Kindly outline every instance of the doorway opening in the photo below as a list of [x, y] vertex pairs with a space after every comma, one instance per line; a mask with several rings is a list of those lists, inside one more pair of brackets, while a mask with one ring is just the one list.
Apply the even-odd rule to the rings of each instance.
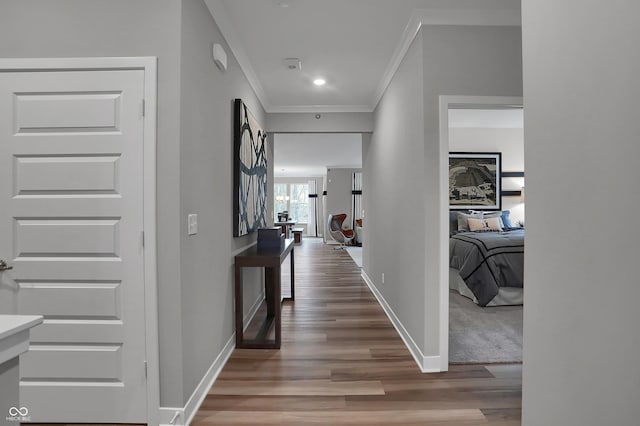
[[[290, 223], [292, 228], [301, 229], [306, 238], [323, 238], [325, 242], [333, 242], [332, 238], [325, 231], [328, 215], [342, 213], [347, 215], [344, 226], [356, 232], [357, 224], [363, 221], [361, 204], [362, 190], [362, 133], [277, 133], [273, 135], [274, 145], [274, 208], [272, 216], [275, 223]], [[354, 181], [357, 177], [358, 190], [354, 190]]]
[[[515, 264], [513, 274], [521, 274], [518, 280], [509, 274], [496, 274], [499, 294], [491, 295], [491, 290], [483, 290], [485, 277], [470, 275], [475, 268], [491, 276], [493, 268], [486, 262], [487, 252], [468, 254], [456, 251], [484, 246], [482, 242], [475, 243], [474, 238], [511, 238], [510, 233], [524, 235], [524, 162], [522, 112], [522, 98], [506, 97], [472, 97], [440, 96], [440, 170], [441, 181], [440, 202], [441, 206], [440, 261], [440, 349], [442, 371], [448, 370], [449, 363], [497, 363], [522, 362], [522, 267], [524, 256], [523, 241], [505, 244], [515, 246], [505, 250], [519, 254], [505, 254], [506, 262]], [[494, 232], [470, 232], [468, 218], [476, 230], [478, 224], [495, 224]], [[449, 152], [470, 154], [455, 162], [454, 173], [450, 175]], [[477, 258], [482, 265], [471, 265]], [[493, 284], [486, 280], [488, 288]]]

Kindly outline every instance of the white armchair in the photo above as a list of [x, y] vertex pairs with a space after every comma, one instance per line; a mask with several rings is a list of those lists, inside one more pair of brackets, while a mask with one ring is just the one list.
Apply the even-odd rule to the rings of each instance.
[[331, 237], [337, 242], [339, 243], [339, 247], [336, 249], [344, 249], [346, 244], [349, 244], [354, 238], [354, 231], [350, 229], [346, 229], [342, 228], [342, 225], [347, 216], [347, 215], [343, 213], [341, 214], [337, 214], [335, 215], [329, 214], [327, 224], [327, 228]]

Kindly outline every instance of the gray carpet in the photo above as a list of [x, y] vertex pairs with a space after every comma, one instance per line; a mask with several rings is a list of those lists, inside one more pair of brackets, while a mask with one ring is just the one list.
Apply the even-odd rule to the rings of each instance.
[[450, 292], [449, 363], [497, 363], [522, 362], [522, 333], [523, 319], [521, 306], [479, 307], [467, 298], [454, 291]]

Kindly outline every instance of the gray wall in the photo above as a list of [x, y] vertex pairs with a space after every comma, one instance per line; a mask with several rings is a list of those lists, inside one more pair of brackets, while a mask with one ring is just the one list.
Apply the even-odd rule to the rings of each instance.
[[439, 266], [443, 255], [448, 260], [448, 252], [440, 254], [439, 237], [439, 218], [442, 213], [448, 216], [448, 208], [438, 204], [439, 184], [439, 99], [439, 95], [484, 96], [522, 96], [522, 56], [521, 29], [517, 27], [448, 26], [423, 26], [424, 58], [425, 145], [424, 156], [424, 179], [423, 194], [426, 201], [424, 221], [425, 255], [425, 356], [439, 354]]
[[523, 421], [524, 426], [551, 425], [575, 426], [636, 425], [640, 418], [640, 334], [637, 329], [640, 322], [638, 268], [640, 228], [632, 218], [640, 209], [637, 184], [640, 180], [640, 154], [638, 113], [640, 58], [637, 42], [640, 37], [640, 2], [628, 0], [615, 0], [604, 3], [593, 0], [523, 0], [525, 132], [525, 153], [527, 169], [527, 236], [525, 260], [524, 358]]
[[179, 122], [180, 74], [180, 3], [173, 0], [59, 0], [54, 2], [46, 0], [3, 0], [0, 6], [0, 57], [83, 57], [106, 56], [158, 56], [157, 168], [158, 172], [158, 274], [161, 401], [166, 405], [177, 405], [185, 399], [181, 387], [173, 384], [182, 382], [182, 359], [182, 331], [180, 325], [180, 269], [174, 266], [180, 263], [180, 246], [175, 242], [180, 240], [182, 225], [179, 204], [180, 181], [179, 176], [180, 146]]
[[320, 112], [321, 118], [317, 120], [315, 117], [316, 113], [271, 113], [267, 114], [267, 128], [269, 132], [284, 133], [352, 133], [371, 132], [373, 128], [373, 114], [365, 112], [360, 113], [356, 112], [350, 113], [330, 113]]
[[[362, 201], [361, 205], [362, 209], [363, 229], [359, 232], [362, 232], [363, 245], [368, 243], [367, 236], [368, 228], [369, 224], [367, 216], [366, 203], [368, 196], [369, 198], [368, 188], [366, 185], [366, 180], [367, 176], [364, 172], [364, 165], [368, 156], [369, 150], [371, 144], [372, 134], [370, 133], [362, 133], [362, 150], [363, 180], [362, 184], [363, 190]], [[364, 258], [370, 256], [370, 252], [365, 250], [362, 254], [364, 263]]]
[[524, 129], [522, 128], [449, 128], [449, 145], [450, 151], [475, 152], [502, 152], [502, 171], [524, 171]]
[[[424, 126], [423, 71], [423, 41], [420, 33], [412, 44], [375, 111], [375, 127], [369, 143], [363, 144], [363, 180], [367, 193], [363, 200], [365, 212], [366, 243], [363, 247], [363, 268], [419, 347], [423, 347], [424, 313], [424, 240], [419, 236], [423, 233], [424, 203], [420, 196], [424, 181]], [[405, 226], [406, 234], [398, 227], [399, 222]], [[385, 284], [381, 279], [381, 273], [385, 273]]]
[[[259, 122], [264, 124], [264, 111], [202, 0], [182, 0], [182, 13], [180, 142], [180, 211], [181, 290], [183, 351], [182, 360], [184, 398], [189, 397], [234, 332], [234, 311], [233, 258], [234, 252], [254, 242], [256, 234], [240, 238], [232, 238], [233, 127], [233, 98], [241, 98]], [[260, 269], [253, 268], [244, 270], [245, 314], [261, 294]], [[212, 61], [211, 45], [219, 42], [226, 50], [228, 57], [228, 70], [222, 73]], [[188, 213], [198, 213], [198, 235], [188, 236], [186, 226]], [[270, 162], [272, 170], [273, 146], [270, 143]], [[271, 200], [267, 211], [273, 209]]]
[[[439, 265], [442, 257], [449, 254], [439, 252], [439, 217], [447, 211], [439, 202], [439, 95], [477, 96], [522, 96], [521, 40], [519, 27], [447, 26], [424, 26], [413, 43], [375, 112], [375, 130], [365, 156], [364, 172], [367, 195], [365, 202], [367, 226], [367, 243], [364, 248], [364, 270], [379, 290], [425, 356], [439, 355]], [[389, 220], [399, 216], [403, 224], [409, 224], [413, 238], [402, 238], [397, 235], [397, 220]], [[381, 273], [385, 273], [385, 285], [381, 281]]]
[[356, 168], [327, 168], [327, 194], [326, 199], [327, 215], [322, 223], [326, 224], [329, 214], [347, 213], [347, 217], [343, 223], [345, 227], [352, 228], [352, 211], [353, 207], [352, 186], [352, 179], [353, 173], [362, 171], [362, 169]]

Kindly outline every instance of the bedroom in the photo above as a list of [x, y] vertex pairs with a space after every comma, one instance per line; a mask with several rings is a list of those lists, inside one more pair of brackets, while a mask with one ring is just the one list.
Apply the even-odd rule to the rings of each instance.
[[[522, 334], [524, 234], [524, 153], [523, 108], [497, 109], [449, 109], [450, 192], [449, 255], [449, 363], [483, 363], [522, 362]], [[480, 183], [482, 176], [473, 176], [471, 165], [484, 165], [502, 172], [494, 174], [497, 181], [489, 185]]]

